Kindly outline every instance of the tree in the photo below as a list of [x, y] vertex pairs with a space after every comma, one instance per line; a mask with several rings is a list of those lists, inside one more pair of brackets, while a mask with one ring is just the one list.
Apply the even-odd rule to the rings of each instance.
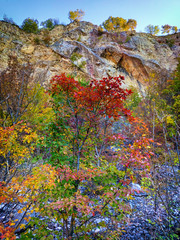
[[[114, 17], [110, 16], [107, 20], [102, 23], [102, 26], [108, 31], [116, 32], [125, 31], [126, 29], [127, 24], [127, 20], [122, 18], [116, 17]], [[130, 20], [129, 23], [130, 25]]]
[[[36, 193], [36, 204], [39, 205], [39, 212], [42, 216], [46, 216], [46, 220], [38, 225], [39, 219], [32, 223], [35, 227], [37, 236], [44, 234], [43, 236], [52, 235], [52, 231], [47, 233], [46, 225], [53, 217], [63, 229], [54, 235], [62, 238], [83, 239], [89, 239], [91, 232], [95, 227], [95, 218], [105, 217], [111, 219], [113, 229], [125, 216], [125, 212], [129, 212], [129, 207], [121, 200], [129, 198], [130, 190], [127, 186], [130, 183], [131, 179], [135, 179], [135, 172], [132, 168], [141, 169], [141, 174], [147, 173], [145, 169], [149, 167], [148, 163], [149, 155], [148, 157], [149, 142], [144, 135], [146, 129], [141, 121], [140, 127], [136, 129], [133, 124], [134, 132], [139, 140], [133, 142], [127, 154], [125, 146], [122, 151], [125, 139], [120, 133], [113, 130], [113, 123], [122, 117], [127, 119], [125, 125], [130, 121], [134, 121], [129, 110], [124, 107], [124, 102], [131, 91], [121, 88], [124, 76], [104, 78], [101, 80], [94, 80], [89, 83], [78, 81], [72, 77], [62, 74], [51, 79], [49, 92], [52, 97], [53, 108], [55, 113], [55, 117], [43, 139], [42, 145], [47, 148], [49, 157], [45, 160], [55, 166], [53, 173], [56, 178], [52, 183], [55, 186], [44, 194], [42, 189], [46, 189], [46, 181], [40, 190], [40, 194]], [[115, 154], [110, 150], [108, 151], [110, 156], [108, 157], [107, 150], [113, 144], [120, 147]], [[111, 234], [113, 240], [115, 235], [107, 229], [103, 234], [104, 239], [109, 239]], [[117, 163], [125, 167], [126, 171], [117, 169]], [[107, 223], [102, 219], [98, 225], [107, 227]], [[37, 186], [41, 185], [35, 176]], [[117, 236], [119, 236], [121, 230], [117, 230]], [[98, 234], [93, 237], [98, 238]]]
[[[37, 162], [35, 168], [28, 164], [23, 169], [23, 174], [19, 168], [17, 172], [13, 170], [5, 181], [0, 182], [0, 203], [13, 204], [11, 210], [1, 209], [5, 213], [5, 217], [0, 225], [0, 237], [14, 237], [14, 233], [26, 232], [21, 235], [21, 239], [44, 238], [50, 239], [56, 237], [62, 239], [91, 239], [92, 235], [96, 239], [118, 239], [121, 233], [120, 224], [130, 211], [128, 201], [132, 192], [128, 184], [132, 181], [136, 181], [137, 176], [147, 176], [149, 169], [149, 162], [151, 155], [150, 139], [146, 136], [148, 130], [142, 121], [133, 118], [130, 111], [124, 105], [126, 99], [132, 91], [121, 88], [124, 76], [105, 78], [89, 82], [77, 81], [73, 77], [62, 74], [51, 79], [49, 93], [51, 97], [54, 114], [48, 117], [49, 113], [44, 110], [42, 118], [48, 118], [49, 124], [45, 127], [41, 127], [43, 134], [39, 139], [39, 145], [41, 149], [38, 154], [43, 156], [41, 160], [49, 163], [41, 165]], [[33, 158], [30, 156], [38, 147], [32, 143], [38, 138], [34, 131], [21, 122], [11, 127], [5, 128], [0, 128], [0, 156], [6, 156], [6, 160], [12, 159], [14, 163]], [[58, 231], [49, 228], [49, 223], [53, 221], [60, 226]], [[10, 220], [9, 213], [13, 214], [17, 212], [22, 215], [17, 219]], [[39, 114], [30, 109], [26, 119], [31, 113], [35, 119]], [[94, 232], [96, 226], [107, 230], [98, 233]], [[39, 125], [39, 120], [34, 119], [34, 123]], [[35, 212], [39, 213], [37, 217], [32, 217]], [[3, 163], [3, 172], [7, 172]], [[116, 130], [117, 120], [119, 129]], [[38, 92], [40, 98], [42, 93]], [[38, 111], [43, 112], [42, 108]]]
[[128, 19], [126, 26], [127, 30], [131, 30], [131, 31], [135, 29], [137, 25], [137, 21], [133, 19]]
[[160, 26], [147, 25], [149, 26], [146, 26], [145, 30], [146, 32], [151, 34], [154, 35], [158, 34], [160, 30], [159, 27]]
[[55, 26], [59, 24], [58, 20], [57, 19], [53, 19], [52, 18], [48, 19], [46, 21], [42, 22], [41, 21], [41, 26], [42, 26], [47, 29], [50, 30], [52, 30]]
[[30, 33], [35, 33], [35, 35], [38, 31], [38, 20], [35, 20], [30, 18], [26, 18], [23, 22], [21, 27], [25, 32]]
[[81, 10], [77, 9], [76, 11], [70, 11], [69, 14], [69, 19], [71, 22], [76, 21], [80, 21], [85, 14], [85, 12], [80, 9]]
[[4, 14], [3, 17], [3, 21], [8, 22], [6, 23], [16, 24], [12, 18], [8, 18], [6, 14]]
[[[178, 200], [176, 200], [176, 192], [179, 186], [178, 180], [179, 176], [176, 172], [180, 165], [180, 161], [179, 148], [180, 144], [179, 125], [179, 119], [180, 99], [179, 95], [180, 83], [180, 64], [178, 64], [174, 77], [171, 79], [164, 79], [164, 84], [162, 84], [162, 76], [154, 75], [148, 81], [146, 92], [146, 96], [142, 100], [139, 105], [141, 111], [138, 107], [135, 111], [137, 115], [142, 117], [147, 124], [153, 139], [153, 154], [151, 162], [153, 174], [150, 180], [153, 186], [154, 210], [155, 217], [158, 210], [159, 211], [165, 209], [165, 218], [162, 222], [157, 219], [156, 222], [163, 228], [164, 222], [168, 226], [168, 230], [164, 229], [162, 234], [168, 238], [174, 235], [175, 238], [179, 236], [175, 236], [172, 222], [180, 222], [175, 212], [178, 211]], [[169, 187], [173, 185], [173, 189]], [[164, 166], [167, 169], [164, 171]]]
[[33, 68], [31, 64], [21, 65], [18, 61], [17, 56], [9, 56], [8, 65], [7, 69], [6, 69], [0, 73], [0, 124], [3, 126], [10, 126], [15, 124], [20, 120], [22, 116], [26, 111], [29, 106], [34, 100], [38, 91], [39, 87], [37, 88], [30, 86], [32, 82], [32, 78]]
[[164, 34], [165, 33], [169, 33], [170, 32], [172, 27], [170, 25], [166, 24], [167, 25], [163, 25], [162, 28], [162, 33]]
[[177, 33], [178, 31], [178, 30], [177, 26], [173, 26], [172, 29], [172, 30], [173, 33]]
[[[72, 77], [67, 77], [63, 74], [55, 77], [51, 80], [51, 87], [50, 92], [54, 99], [53, 104], [54, 110], [58, 113], [56, 117], [56, 121], [58, 121], [60, 137], [62, 141], [68, 142], [70, 162], [73, 161], [78, 171], [80, 164], [80, 159], [82, 156], [82, 152], [86, 142], [95, 132], [97, 128], [99, 129], [107, 120], [110, 125], [111, 123], [111, 118], [116, 119], [121, 115], [126, 115], [130, 120], [131, 118], [130, 111], [126, 109], [123, 105], [123, 103], [126, 98], [131, 92], [130, 90], [124, 90], [120, 87], [122, 83], [121, 77], [113, 78], [109, 77], [104, 79], [100, 81], [95, 80], [91, 82], [88, 86], [83, 86]], [[59, 156], [61, 160], [64, 158]], [[56, 122], [55, 126], [58, 124]]]

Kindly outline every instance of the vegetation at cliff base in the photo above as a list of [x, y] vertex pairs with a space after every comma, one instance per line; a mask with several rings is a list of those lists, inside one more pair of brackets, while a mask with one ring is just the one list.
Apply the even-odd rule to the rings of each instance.
[[16, 56], [9, 56], [8, 67], [0, 73], [0, 222], [0, 239], [125, 239], [128, 233], [128, 226], [132, 225], [132, 216], [136, 217], [137, 211], [133, 207], [137, 198], [145, 198], [152, 210], [144, 213], [144, 228], [148, 225], [148, 231], [143, 235], [148, 239], [178, 239], [179, 205], [179, 170], [180, 166], [179, 151], [180, 138], [179, 133], [179, 97], [180, 63], [171, 79], [164, 79], [163, 85], [157, 74], [148, 77], [145, 97], [140, 96], [136, 89], [126, 89], [122, 87], [125, 80], [124, 76], [112, 77], [105, 77], [101, 79], [83, 80], [64, 73], [53, 76], [46, 90], [39, 83], [40, 79], [33, 80], [34, 65], [30, 63], [21, 66]]

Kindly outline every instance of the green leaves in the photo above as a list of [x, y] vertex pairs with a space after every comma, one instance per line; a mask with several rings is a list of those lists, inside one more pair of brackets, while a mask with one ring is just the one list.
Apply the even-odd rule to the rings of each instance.
[[23, 22], [21, 27], [25, 32], [30, 33], [37, 33], [38, 31], [38, 20], [34, 19], [36, 20], [30, 18], [26, 18]]

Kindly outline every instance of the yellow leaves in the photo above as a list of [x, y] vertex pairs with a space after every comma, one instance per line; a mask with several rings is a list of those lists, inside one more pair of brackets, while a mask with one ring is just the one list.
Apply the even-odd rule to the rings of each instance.
[[70, 185], [71, 184], [65, 183], [64, 186], [66, 190]]
[[21, 229], [25, 228], [26, 225], [25, 224], [21, 224], [20, 227]]
[[5, 157], [8, 155], [9, 158], [16, 162], [18, 162], [25, 157], [27, 158], [30, 154], [33, 149], [29, 148], [26, 143], [28, 143], [28, 144], [37, 140], [37, 134], [27, 127], [25, 123], [22, 125], [21, 123], [17, 123], [17, 124], [11, 127], [4, 128], [0, 127], [0, 155], [4, 156]]
[[39, 212], [39, 208], [37, 207], [35, 208], [34, 209], [35, 212]]
[[12, 222], [11, 221], [10, 226], [14, 226], [15, 224], [16, 223]]
[[69, 17], [70, 21], [74, 21], [75, 20], [80, 21], [81, 19], [84, 15], [85, 14], [84, 11], [78, 9], [75, 11], [70, 11], [69, 13]]
[[[55, 184], [56, 176], [57, 176], [56, 169], [47, 164], [39, 167], [35, 167], [32, 171], [32, 175], [25, 176], [27, 177], [23, 179], [19, 178], [12, 178], [11, 186], [10, 186], [14, 191], [18, 191], [20, 193], [19, 200], [22, 202], [28, 202], [35, 203], [37, 200], [39, 193], [43, 190], [44, 194], [45, 193], [52, 190]], [[26, 210], [26, 208], [22, 208], [24, 209], [19, 210], [19, 213]], [[39, 211], [38, 207], [31, 211]]]
[[171, 115], [168, 115], [166, 118], [167, 124], [174, 124], [174, 120], [173, 120]]
[[25, 217], [24, 220], [28, 221], [27, 222], [31, 219], [30, 215], [29, 217]]

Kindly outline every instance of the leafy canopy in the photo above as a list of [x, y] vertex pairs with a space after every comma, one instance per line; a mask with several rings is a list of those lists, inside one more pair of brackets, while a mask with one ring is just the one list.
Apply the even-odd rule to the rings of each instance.
[[145, 30], [148, 34], [149, 33], [153, 35], [157, 35], [159, 32], [160, 31], [159, 26], [155, 26], [150, 24], [151, 25], [146, 26]]
[[38, 24], [39, 24], [38, 20], [34, 19], [36, 20], [30, 18], [26, 18], [23, 22], [21, 27], [25, 32], [30, 33], [35, 33], [35, 35], [38, 31]]
[[85, 12], [84, 11], [80, 9], [81, 10], [77, 9], [76, 11], [70, 11], [69, 14], [69, 20], [72, 22], [76, 20], [76, 21], [80, 21], [85, 14]]
[[103, 26], [107, 31], [118, 32], [132, 30], [134, 30], [135, 29], [137, 25], [137, 21], [133, 19], [128, 19], [128, 22], [126, 19], [119, 17], [114, 17], [110, 16], [107, 20], [102, 23]]
[[52, 30], [55, 26], [59, 24], [59, 21], [56, 19], [48, 18], [50, 19], [48, 19], [45, 21], [41, 22], [41, 26], [42, 26], [47, 29], [50, 30]]

